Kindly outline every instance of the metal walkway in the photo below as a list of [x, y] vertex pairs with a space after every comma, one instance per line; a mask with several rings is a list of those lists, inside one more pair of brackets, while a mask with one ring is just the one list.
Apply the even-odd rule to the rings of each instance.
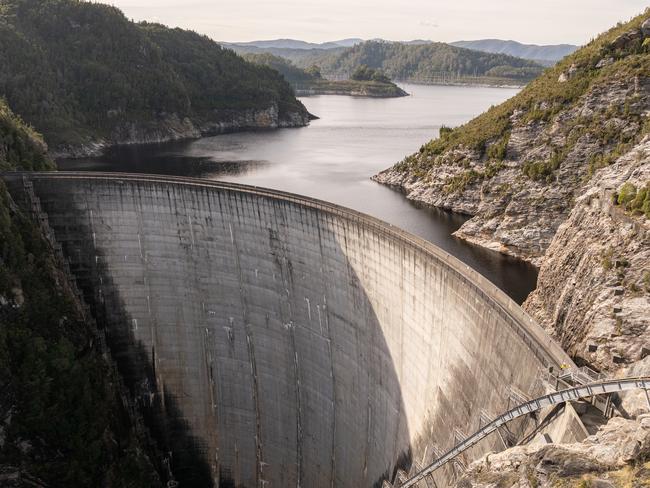
[[403, 481], [398, 478], [394, 485], [384, 481], [384, 486], [404, 488], [412, 487], [436, 470], [455, 458], [466, 450], [473, 446], [503, 425], [518, 418], [546, 407], [593, 396], [637, 389], [645, 389], [649, 402], [648, 391], [650, 387], [650, 377], [639, 377], [597, 382], [557, 391], [526, 402], [503, 414], [452, 448], [426, 467], [420, 470], [414, 475]]

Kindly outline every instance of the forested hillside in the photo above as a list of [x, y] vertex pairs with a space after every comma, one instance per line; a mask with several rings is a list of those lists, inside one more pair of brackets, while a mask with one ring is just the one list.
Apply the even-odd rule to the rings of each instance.
[[[120, 392], [118, 377], [101, 353], [95, 324], [86, 320], [49, 243], [26, 211], [13, 201], [0, 179], [0, 485], [10, 487], [162, 487], [160, 458], [144, 436], [138, 436]], [[54, 166], [46, 154], [46, 147], [39, 135], [29, 128], [0, 99], [0, 170], [48, 170]]]
[[260, 125], [265, 126], [304, 125], [308, 119], [306, 110], [295, 98], [289, 85], [273, 70], [249, 63], [205, 37], [192, 32], [151, 24], [134, 24], [115, 7], [72, 0], [3, 0], [0, 6], [0, 93], [5, 97], [15, 112], [42, 133], [50, 146], [75, 145], [103, 140], [109, 143], [179, 138], [206, 132]]
[[39, 134], [29, 127], [18, 117], [13, 113], [4, 100], [0, 98], [0, 171], [20, 169], [25, 170], [45, 170], [53, 168], [53, 164], [46, 155], [47, 147]]
[[480, 40], [451, 42], [450, 44], [454, 46], [492, 53], [500, 53], [535, 61], [547, 66], [553, 65], [564, 57], [576, 51], [579, 47], [569, 44], [547, 45], [542, 45], [524, 44], [511, 40], [489, 39], [484, 39]]
[[321, 77], [320, 69], [316, 66], [312, 66], [305, 69], [298, 67], [288, 59], [268, 53], [252, 53], [243, 55], [244, 59], [252, 63], [269, 67], [277, 71], [291, 84], [304, 83], [313, 81]]
[[271, 55], [283, 58], [291, 62], [299, 68], [306, 69], [314, 65], [319, 66], [336, 54], [340, 54], [346, 51], [348, 47], [337, 47], [325, 49], [319, 48], [304, 49], [298, 48], [268, 47], [264, 48], [245, 44], [224, 44], [224, 47], [228, 48], [241, 55]]
[[312, 66], [318, 66], [326, 79], [349, 79], [352, 73], [362, 65], [381, 70], [392, 79], [420, 83], [497, 84], [522, 85], [539, 75], [544, 68], [536, 62], [506, 55], [482, 52], [440, 43], [413, 41], [408, 43], [374, 40], [360, 43], [348, 48], [339, 47], [328, 49], [297, 49], [273, 47], [265, 48], [252, 45], [228, 45], [232, 49], [242, 54], [269, 55], [279, 56], [290, 61], [298, 68], [306, 69]]
[[426, 82], [445, 78], [450, 80], [477, 77], [512, 80], [512, 82], [523, 83], [529, 81], [541, 73], [542, 67], [533, 62], [505, 55], [484, 53], [455, 47], [442, 43], [435, 43], [416, 45], [408, 45], [400, 43], [377, 41], [369, 41], [346, 50], [343, 53], [322, 61], [320, 67], [325, 72], [330, 73], [351, 74], [360, 64], [382, 70], [390, 79]]

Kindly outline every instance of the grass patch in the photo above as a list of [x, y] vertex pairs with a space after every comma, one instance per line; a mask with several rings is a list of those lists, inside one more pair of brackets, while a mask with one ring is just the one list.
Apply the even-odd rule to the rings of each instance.
[[623, 207], [627, 211], [634, 215], [642, 215], [650, 219], [650, 180], [644, 186], [638, 189], [634, 184], [627, 182], [620, 188], [616, 194], [615, 199], [616, 204]]
[[546, 161], [542, 161], [526, 162], [522, 167], [522, 172], [529, 178], [536, 181], [550, 181], [554, 171], [558, 169], [566, 156], [566, 150], [554, 150], [552, 156]]
[[603, 269], [607, 271], [611, 270], [614, 266], [613, 259], [612, 261], [613, 253], [613, 249], [610, 247], [608, 250], [601, 252], [601, 265]]

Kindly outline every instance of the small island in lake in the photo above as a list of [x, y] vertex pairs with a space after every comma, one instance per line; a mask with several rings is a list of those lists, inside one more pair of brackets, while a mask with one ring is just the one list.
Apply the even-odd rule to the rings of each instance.
[[267, 53], [262, 54], [248, 54], [244, 56], [248, 61], [270, 67], [278, 71], [293, 88], [297, 96], [322, 95], [342, 95], [381, 98], [387, 98], [408, 96], [409, 94], [394, 83], [381, 71], [364, 65], [358, 67], [347, 80], [332, 80], [324, 78], [320, 69], [316, 64], [304, 70], [296, 66], [289, 60]]

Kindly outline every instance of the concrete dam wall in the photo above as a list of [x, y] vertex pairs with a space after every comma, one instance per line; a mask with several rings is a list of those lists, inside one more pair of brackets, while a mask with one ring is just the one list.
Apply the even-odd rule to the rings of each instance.
[[[154, 436], [168, 454], [173, 475], [182, 486], [295, 487], [372, 487], [414, 462], [426, 464], [480, 426], [482, 414], [495, 415], [513, 406], [513, 390], [533, 395], [539, 370], [568, 361], [563, 352], [521, 309], [480, 275], [434, 246], [375, 219], [330, 204], [270, 190], [192, 179], [125, 175], [60, 173], [6, 176], [13, 195], [23, 192], [28, 177], [75, 277], [100, 326], [105, 326], [111, 351]], [[501, 440], [494, 436], [471, 449], [463, 460], [468, 462], [488, 450], [502, 450]], [[444, 487], [456, 468], [451, 464], [435, 476]]]

